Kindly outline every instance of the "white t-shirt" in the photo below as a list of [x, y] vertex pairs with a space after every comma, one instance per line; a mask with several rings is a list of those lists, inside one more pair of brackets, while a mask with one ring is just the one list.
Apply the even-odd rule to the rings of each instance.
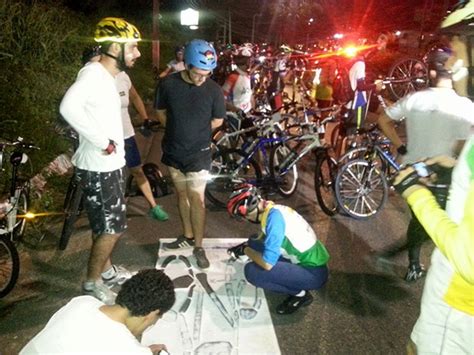
[[363, 106], [367, 103], [367, 95], [365, 91], [360, 91], [356, 90], [358, 80], [365, 79], [366, 72], [365, 71], [366, 67], [365, 62], [361, 60], [357, 60], [351, 67], [349, 71], [349, 76], [351, 87], [354, 92], [354, 99], [348, 103], [348, 108], [354, 109]]
[[121, 100], [121, 113], [123, 128], [124, 138], [126, 139], [133, 136], [135, 134], [128, 108], [130, 103], [129, 98], [129, 94], [132, 84], [130, 78], [126, 72], [122, 71], [115, 77], [116, 86]]
[[250, 78], [248, 74], [244, 71], [236, 67], [236, 73], [231, 73], [226, 80], [222, 87], [224, 92], [224, 95], [227, 101], [231, 102], [232, 104], [245, 112], [251, 111], [251, 104], [252, 92]]
[[105, 304], [91, 296], [80, 296], [73, 299], [53, 315], [45, 327], [21, 350], [20, 355], [35, 354], [101, 354], [105, 353], [116, 354], [135, 354], [152, 355], [150, 348], [140, 344], [124, 324], [112, 320], [98, 309]]
[[443, 88], [431, 88], [423, 91], [416, 92], [398, 101], [392, 106], [385, 110], [387, 115], [392, 119], [398, 121], [406, 116], [407, 148], [408, 153], [404, 157], [404, 163], [411, 163], [422, 159], [439, 155], [453, 156], [456, 141], [465, 139], [469, 136], [470, 128], [474, 123], [474, 103], [467, 99], [456, 94], [453, 89]]
[[[67, 91], [60, 105], [60, 113], [79, 135], [80, 144], [72, 159], [73, 165], [84, 170], [99, 172], [108, 172], [122, 168], [125, 164], [125, 155], [122, 123], [120, 109], [120, 98], [115, 83], [115, 79], [100, 62], [87, 64], [79, 71], [76, 81]], [[109, 143], [109, 138], [117, 143], [116, 152], [107, 156], [104, 151]]]

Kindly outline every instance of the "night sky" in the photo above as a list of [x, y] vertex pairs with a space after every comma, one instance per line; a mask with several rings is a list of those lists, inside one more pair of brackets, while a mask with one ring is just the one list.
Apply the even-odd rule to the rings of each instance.
[[[270, 36], [278, 34], [284, 40], [292, 40], [303, 37], [321, 37], [337, 32], [354, 32], [369, 36], [373, 33], [388, 30], [413, 30], [423, 32], [429, 32], [435, 30], [448, 9], [455, 4], [457, 0], [316, 0], [312, 1], [296, 0], [241, 0], [237, 1], [215, 0], [161, 0], [161, 7], [163, 11], [176, 11], [188, 7], [193, 7], [204, 12], [209, 11], [218, 24], [223, 24], [228, 17], [229, 10], [232, 17], [232, 29], [234, 38], [247, 37], [254, 18], [260, 41], [269, 34]], [[308, 20], [312, 16], [314, 20], [312, 24], [308, 26]], [[300, 7], [302, 3], [309, 6]]]

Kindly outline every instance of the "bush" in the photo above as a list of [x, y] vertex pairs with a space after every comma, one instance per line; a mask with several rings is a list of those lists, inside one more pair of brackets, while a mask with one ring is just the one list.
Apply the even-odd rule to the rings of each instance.
[[89, 28], [86, 19], [58, 5], [33, 1], [28, 4], [22, 1], [4, 0], [0, 4], [0, 22], [2, 26], [0, 33], [0, 63], [2, 70], [0, 77], [0, 122], [15, 120], [17, 124], [0, 126], [1, 138], [11, 139], [21, 136], [41, 147], [41, 151], [32, 155], [35, 171], [39, 171], [59, 154], [67, 149], [67, 144], [64, 139], [56, 134], [55, 126], [59, 119], [59, 103], [64, 93], [74, 80], [80, 66], [79, 55], [84, 47], [85, 29]]

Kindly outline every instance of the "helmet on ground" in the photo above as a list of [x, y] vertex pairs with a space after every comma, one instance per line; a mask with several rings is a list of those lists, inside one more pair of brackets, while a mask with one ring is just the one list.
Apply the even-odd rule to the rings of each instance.
[[236, 187], [231, 194], [227, 203], [227, 211], [231, 217], [245, 217], [257, 207], [261, 199], [261, 198], [256, 187], [250, 184], [243, 184]]
[[140, 41], [141, 37], [140, 33], [136, 27], [123, 19], [119, 18], [111, 17], [107, 17], [100, 20], [96, 27], [94, 38], [95, 42], [112, 42], [125, 43], [129, 42]]
[[185, 46], [184, 55], [184, 61], [187, 66], [192, 66], [204, 70], [213, 70], [217, 65], [217, 55], [215, 49], [207, 42], [203, 40], [198, 39], [194, 39]]
[[474, 24], [474, 0], [467, 1], [463, 0], [465, 1], [460, 1], [447, 17], [443, 20], [440, 27], [441, 32], [467, 32], [469, 27], [470, 29]]

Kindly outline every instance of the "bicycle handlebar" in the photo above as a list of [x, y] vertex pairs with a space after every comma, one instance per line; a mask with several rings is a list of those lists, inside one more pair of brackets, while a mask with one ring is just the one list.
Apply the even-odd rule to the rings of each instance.
[[6, 142], [0, 143], [0, 146], [2, 146], [19, 147], [25, 149], [29, 149], [40, 150], [40, 147], [34, 145], [34, 143], [23, 142], [23, 138], [22, 137], [18, 137], [15, 141], [11, 142]]

